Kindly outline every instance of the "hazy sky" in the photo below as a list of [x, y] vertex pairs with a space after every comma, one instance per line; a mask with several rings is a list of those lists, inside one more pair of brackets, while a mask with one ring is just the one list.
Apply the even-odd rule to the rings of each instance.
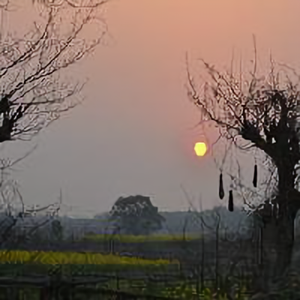
[[[197, 122], [199, 117], [197, 109], [190, 103], [186, 95], [185, 51], [189, 53], [192, 64], [196, 66], [197, 58], [201, 57], [221, 68], [229, 65], [233, 48], [238, 58], [242, 57], [245, 63], [251, 59], [253, 53], [252, 34], [256, 34], [260, 63], [268, 62], [270, 49], [277, 61], [291, 64], [300, 68], [300, 5], [300, 1], [262, 0], [248, 1], [230, 0], [115, 0], [106, 5], [104, 16], [108, 24], [110, 33], [115, 41], [108, 46], [100, 46], [90, 58], [77, 66], [76, 71], [90, 80], [84, 91], [86, 102], [69, 113], [56, 123], [41, 133], [38, 140], [38, 149], [20, 165], [13, 175], [19, 181], [25, 202], [45, 204], [55, 201], [62, 187], [64, 203], [74, 208], [74, 214], [92, 214], [108, 210], [119, 196], [138, 194], [153, 196], [153, 202], [162, 210], [186, 209], [188, 205], [180, 187], [181, 183], [195, 199], [202, 193], [205, 208], [219, 203], [217, 196], [218, 171], [210, 154], [200, 159], [193, 156], [193, 143], [204, 138], [200, 129], [190, 130]], [[207, 128], [206, 133], [210, 141], [216, 138], [212, 131]], [[254, 166], [251, 159], [243, 163], [245, 168]]]

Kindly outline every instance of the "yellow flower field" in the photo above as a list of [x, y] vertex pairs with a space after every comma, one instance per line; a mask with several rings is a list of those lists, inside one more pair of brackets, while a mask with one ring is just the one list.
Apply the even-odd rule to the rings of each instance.
[[188, 240], [195, 240], [200, 238], [200, 236], [195, 234], [196, 235], [187, 235], [184, 237], [180, 234], [174, 235], [168, 234], [164, 234], [142, 235], [138, 236], [132, 235], [126, 235], [118, 234], [114, 235], [106, 234], [95, 234], [91, 235], [86, 235], [82, 240], [103, 242], [109, 240], [113, 240], [126, 243], [134, 243], [155, 242], [166, 242]]
[[15, 250], [11, 251], [0, 251], [0, 263], [8, 263], [15, 264], [13, 263], [36, 264], [45, 264], [50, 265], [57, 264], [62, 265], [66, 264], [91, 265], [138, 265], [145, 266], [150, 265], [155, 266], [174, 264], [169, 261], [161, 259], [157, 260], [150, 260], [133, 257], [123, 257], [116, 255], [111, 254], [107, 255], [102, 254], [98, 253], [88, 253], [68, 252], [24, 251]]

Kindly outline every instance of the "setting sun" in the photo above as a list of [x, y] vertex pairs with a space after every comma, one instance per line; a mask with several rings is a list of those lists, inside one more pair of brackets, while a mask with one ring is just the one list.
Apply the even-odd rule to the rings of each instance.
[[197, 156], [204, 156], [207, 151], [207, 147], [205, 143], [203, 142], [197, 142], [194, 147], [195, 152]]

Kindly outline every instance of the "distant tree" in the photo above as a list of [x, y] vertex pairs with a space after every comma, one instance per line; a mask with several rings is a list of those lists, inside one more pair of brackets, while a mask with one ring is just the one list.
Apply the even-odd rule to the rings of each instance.
[[165, 220], [158, 212], [158, 208], [152, 205], [150, 198], [145, 196], [137, 195], [136, 196], [120, 197], [115, 203], [112, 208], [110, 212], [110, 219], [113, 223], [120, 233], [138, 235], [147, 235], [159, 230], [162, 228], [162, 224]]

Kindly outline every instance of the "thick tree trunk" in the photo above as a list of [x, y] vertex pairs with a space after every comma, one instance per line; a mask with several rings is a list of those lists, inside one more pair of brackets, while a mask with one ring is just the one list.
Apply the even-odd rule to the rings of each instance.
[[[291, 166], [287, 167], [288, 165], [288, 163], [282, 167], [279, 167], [278, 170], [278, 189], [279, 195], [283, 195], [289, 191], [294, 189], [294, 182], [295, 178], [294, 171], [294, 166]], [[289, 200], [284, 197], [280, 197], [284, 200]]]
[[259, 214], [263, 221], [263, 225], [261, 228], [261, 240], [262, 246], [261, 261], [258, 266], [259, 272], [255, 278], [254, 284], [256, 289], [267, 293], [273, 290], [277, 283], [285, 279], [285, 274], [289, 269], [292, 257], [294, 242], [294, 222], [297, 211], [297, 206], [287, 205], [288, 201], [293, 204], [295, 200], [294, 197], [299, 197], [299, 193], [295, 189], [294, 192], [289, 194], [292, 199], [284, 199], [278, 197], [275, 201], [277, 203], [283, 203], [282, 207], [279, 208], [279, 213], [270, 205], [265, 205], [264, 209], [259, 212]]
[[279, 280], [283, 279], [286, 272], [289, 268], [291, 260], [294, 241], [293, 233], [294, 231], [294, 222], [287, 218], [284, 220], [278, 220], [280, 221], [273, 220], [267, 223], [265, 223], [262, 229], [262, 261], [260, 266], [260, 276], [258, 283], [263, 290], [267, 292], [271, 291], [275, 283]]

